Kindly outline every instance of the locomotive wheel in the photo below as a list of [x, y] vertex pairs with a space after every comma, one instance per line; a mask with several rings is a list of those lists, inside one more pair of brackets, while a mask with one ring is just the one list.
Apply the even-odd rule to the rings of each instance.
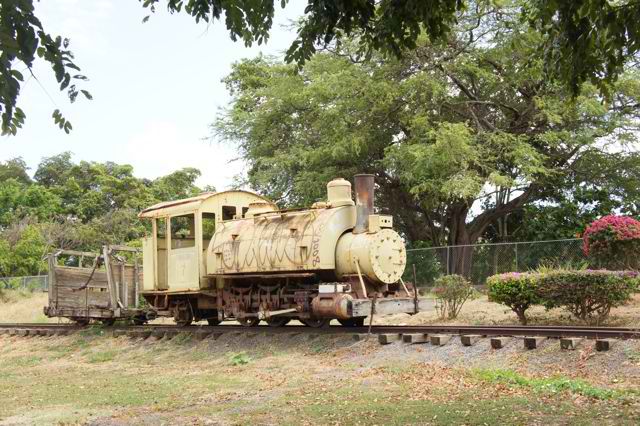
[[243, 318], [238, 318], [237, 320], [242, 326], [251, 327], [259, 325], [260, 319], [256, 317], [245, 317]]
[[315, 328], [319, 328], [329, 326], [329, 324], [331, 320], [329, 319], [322, 318], [318, 319], [314, 318], [313, 319], [309, 318], [310, 319], [300, 319], [300, 322], [309, 327]]
[[355, 318], [343, 319], [338, 319], [338, 321], [342, 326], [351, 327], [360, 327], [364, 326], [365, 318], [366, 317], [359, 317]]
[[272, 327], [280, 327], [284, 326], [290, 322], [291, 318], [285, 317], [271, 317], [273, 318], [266, 319], [267, 324]]
[[221, 321], [216, 317], [214, 318], [207, 318], [207, 322], [209, 326], [214, 326], [219, 325]]

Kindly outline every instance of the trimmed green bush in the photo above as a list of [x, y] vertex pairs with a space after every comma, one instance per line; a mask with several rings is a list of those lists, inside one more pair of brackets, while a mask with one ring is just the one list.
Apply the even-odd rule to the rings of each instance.
[[587, 323], [600, 323], [609, 315], [611, 308], [623, 305], [629, 301], [632, 295], [640, 286], [640, 279], [638, 273], [634, 271], [580, 270], [551, 270], [549, 271], [522, 273], [510, 273], [491, 276], [487, 281], [489, 300], [506, 305], [514, 311], [522, 324], [527, 324], [526, 311], [532, 305], [539, 304], [548, 309], [559, 307], [564, 307], [577, 318]]
[[526, 311], [530, 306], [541, 303], [536, 290], [536, 280], [540, 274], [530, 273], [506, 273], [489, 277], [487, 281], [489, 300], [495, 302], [505, 305], [512, 309], [516, 314], [521, 324], [526, 325], [527, 323]]
[[473, 293], [473, 286], [462, 276], [453, 274], [442, 276], [435, 280], [435, 285], [432, 291], [436, 296], [437, 301], [436, 306], [439, 312], [441, 318], [455, 319], [459, 313], [464, 304]]
[[576, 271], [564, 271], [560, 270], [539, 275], [536, 291], [545, 307], [549, 309], [557, 307], [564, 307], [576, 317], [588, 323], [599, 323], [609, 315], [611, 308], [623, 305], [629, 301], [634, 291], [638, 289], [639, 280], [637, 271], [629, 271], [584, 270]]

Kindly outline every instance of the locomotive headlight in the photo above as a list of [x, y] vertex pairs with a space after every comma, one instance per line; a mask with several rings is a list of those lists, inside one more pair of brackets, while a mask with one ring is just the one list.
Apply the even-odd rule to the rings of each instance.
[[340, 278], [360, 273], [375, 282], [381, 282], [387, 284], [395, 283], [402, 277], [406, 264], [406, 251], [403, 239], [398, 233], [391, 229], [382, 229], [377, 232], [354, 234], [350, 232], [343, 235], [338, 241], [336, 249], [336, 273]]

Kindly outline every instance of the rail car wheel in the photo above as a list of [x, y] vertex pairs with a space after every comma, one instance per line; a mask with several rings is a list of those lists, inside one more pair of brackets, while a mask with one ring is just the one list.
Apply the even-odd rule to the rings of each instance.
[[355, 318], [343, 319], [338, 319], [338, 321], [342, 326], [351, 327], [360, 327], [364, 326], [365, 321], [365, 317], [359, 317]]
[[291, 318], [285, 317], [274, 317], [266, 319], [267, 324], [272, 327], [281, 327], [286, 325], [290, 322]]
[[243, 318], [238, 318], [237, 320], [242, 326], [251, 327], [259, 325], [260, 319], [256, 317], [245, 317]]
[[193, 321], [193, 314], [191, 308], [188, 304], [184, 302], [180, 302], [174, 309], [174, 320], [177, 325], [182, 327], [190, 325]]
[[86, 326], [88, 325], [90, 321], [88, 318], [74, 317], [75, 318], [70, 318], [79, 326]]
[[221, 321], [217, 319], [217, 317], [213, 318], [207, 318], [207, 321], [208, 325], [213, 326], [219, 325]]
[[114, 325], [116, 321], [116, 319], [114, 318], [104, 318], [106, 319], [101, 319], [101, 323], [105, 326], [110, 327]]
[[322, 318], [318, 319], [315, 318], [311, 319], [300, 319], [300, 322], [309, 327], [315, 328], [319, 328], [329, 326], [329, 324], [331, 320], [329, 319]]

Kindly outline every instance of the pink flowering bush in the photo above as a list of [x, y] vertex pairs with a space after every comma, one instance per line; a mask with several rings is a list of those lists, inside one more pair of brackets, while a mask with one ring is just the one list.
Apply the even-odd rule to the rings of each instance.
[[640, 221], [627, 216], [621, 216], [609, 215], [595, 221], [588, 226], [583, 235], [583, 250], [594, 266], [613, 270], [620, 269], [639, 269], [640, 263]]

